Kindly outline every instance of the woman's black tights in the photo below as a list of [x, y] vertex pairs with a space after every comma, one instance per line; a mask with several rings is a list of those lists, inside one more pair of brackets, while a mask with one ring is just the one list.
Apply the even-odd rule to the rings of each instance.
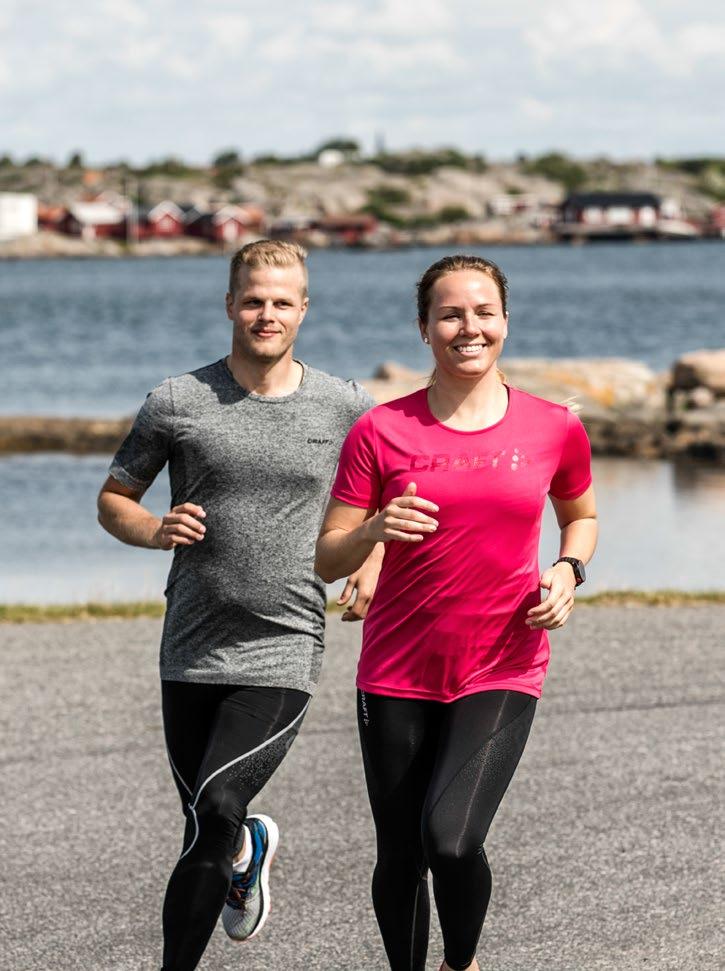
[[536, 698], [513, 690], [491, 690], [473, 694], [450, 703], [389, 697], [358, 691], [358, 719], [368, 792], [377, 832], [377, 861], [373, 878], [373, 903], [392, 971], [425, 971], [430, 914], [426, 871], [431, 870], [435, 900], [442, 930], [446, 962], [453, 969], [466, 969], [473, 961], [491, 893], [491, 873], [482, 843], [525, 747], [536, 706]]

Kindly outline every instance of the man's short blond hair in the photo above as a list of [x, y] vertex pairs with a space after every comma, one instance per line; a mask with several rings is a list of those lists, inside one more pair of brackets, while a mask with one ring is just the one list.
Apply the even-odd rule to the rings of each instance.
[[251, 268], [268, 267], [286, 267], [299, 266], [302, 270], [304, 279], [303, 298], [307, 298], [308, 276], [306, 263], [307, 251], [297, 243], [278, 240], [263, 239], [247, 244], [235, 253], [231, 260], [229, 278], [229, 292], [233, 295], [237, 286], [239, 270], [243, 266]]

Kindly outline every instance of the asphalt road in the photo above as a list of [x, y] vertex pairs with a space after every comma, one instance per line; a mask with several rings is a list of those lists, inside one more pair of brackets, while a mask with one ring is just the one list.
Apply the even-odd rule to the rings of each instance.
[[[711, 971], [723, 968], [722, 801], [724, 607], [685, 608], [579, 608], [566, 630], [554, 634], [551, 670], [526, 751], [489, 836], [486, 849], [494, 871], [494, 892], [479, 951], [482, 971], [584, 971], [641, 969]], [[136, 971], [160, 967], [160, 911], [165, 882], [181, 846], [180, 809], [165, 758], [159, 714], [156, 654], [160, 625], [153, 620], [0, 627], [2, 778], [0, 967], [4, 971]], [[200, 967], [209, 971], [384, 971], [386, 964], [368, 896], [374, 845], [354, 727], [353, 675], [360, 629], [330, 618], [324, 680], [298, 741], [254, 808], [270, 813], [279, 821], [283, 839], [273, 871], [273, 911], [263, 935], [246, 945], [231, 944], [219, 926]], [[442, 953], [434, 921], [428, 967], [437, 971]]]

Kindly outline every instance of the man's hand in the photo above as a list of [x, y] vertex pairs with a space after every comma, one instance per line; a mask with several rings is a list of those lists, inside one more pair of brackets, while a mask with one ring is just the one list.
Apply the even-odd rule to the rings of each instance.
[[192, 545], [196, 542], [204, 539], [206, 528], [199, 520], [205, 518], [206, 514], [201, 506], [190, 503], [184, 503], [175, 507], [161, 519], [161, 524], [153, 536], [154, 545], [161, 549], [169, 550], [178, 545]]
[[563, 562], [544, 571], [540, 579], [540, 587], [549, 590], [548, 595], [541, 603], [527, 612], [526, 624], [532, 629], [545, 629], [549, 630], [563, 627], [574, 607], [574, 597], [576, 586], [573, 569], [570, 564]]
[[[349, 576], [342, 592], [336, 603], [341, 606], [347, 604], [347, 608], [341, 617], [342, 621], [353, 622], [363, 620], [367, 614], [369, 606], [376, 589], [383, 558], [384, 546], [379, 543], [359, 570]], [[350, 603], [350, 598], [355, 592], [355, 599]]]

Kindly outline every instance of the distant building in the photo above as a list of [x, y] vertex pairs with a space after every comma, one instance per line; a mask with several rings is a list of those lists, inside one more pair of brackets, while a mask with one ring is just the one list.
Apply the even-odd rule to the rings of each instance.
[[185, 214], [177, 204], [169, 200], [165, 200], [153, 207], [139, 210], [137, 223], [138, 229], [139, 238], [168, 238], [182, 236], [185, 230]]
[[338, 167], [344, 164], [346, 160], [345, 153], [338, 149], [328, 148], [320, 152], [317, 157], [318, 164], [323, 168], [329, 169]]
[[660, 197], [652, 193], [616, 192], [571, 193], [563, 202], [561, 212], [562, 223], [577, 224], [595, 227], [604, 226], [614, 227], [631, 226], [653, 227], [657, 222], [662, 201]]
[[119, 196], [120, 201], [108, 202], [103, 200], [81, 201], [71, 204], [58, 225], [59, 231], [74, 236], [79, 236], [85, 240], [91, 240], [124, 236], [128, 206], [125, 201]]
[[536, 208], [538, 204], [538, 199], [533, 193], [502, 193], [494, 196], [489, 200], [487, 205], [490, 215], [499, 217], [512, 215], [516, 213], [527, 212]]
[[260, 207], [249, 204], [241, 205], [228, 204], [212, 211], [201, 212], [195, 208], [189, 211], [186, 216], [186, 234], [225, 244], [231, 244], [251, 235], [259, 235], [262, 231], [266, 215]]
[[348, 215], [316, 219], [312, 221], [311, 228], [324, 234], [331, 245], [358, 246], [365, 245], [378, 229], [378, 221], [373, 215]]
[[0, 192], [0, 240], [8, 240], [35, 235], [38, 230], [38, 201], [35, 195], [28, 193], [20, 193]]
[[298, 242], [303, 245], [324, 246], [365, 246], [371, 244], [380, 227], [377, 219], [370, 214], [321, 217], [291, 216], [274, 221], [269, 228], [270, 237]]
[[664, 200], [658, 195], [648, 192], [611, 192], [610, 191], [572, 193], [561, 204], [559, 218], [551, 228], [561, 239], [582, 239], [591, 238], [608, 239], [650, 237], [684, 237], [696, 235], [696, 229], [680, 217], [679, 205], [672, 200]]
[[718, 205], [711, 211], [709, 223], [709, 229], [711, 235], [719, 236], [725, 238], [725, 205]]
[[61, 205], [50, 205], [38, 202], [38, 223], [39, 229], [53, 231], [59, 231], [60, 224], [66, 215], [67, 211], [66, 207]]

